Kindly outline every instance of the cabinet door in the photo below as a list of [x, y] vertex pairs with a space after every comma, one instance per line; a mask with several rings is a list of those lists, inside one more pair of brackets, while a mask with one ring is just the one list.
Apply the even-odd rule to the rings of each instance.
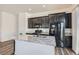
[[60, 22], [65, 20], [65, 13], [63, 12], [61, 13], [51, 14], [49, 15], [50, 23], [50, 24], [54, 24], [56, 22], [60, 21]]
[[38, 18], [34, 18], [32, 20], [33, 24], [32, 25], [34, 29], [36, 25], [38, 20], [36, 19]]
[[51, 24], [53, 24], [56, 20], [56, 15], [49, 15], [50, 23]]
[[56, 21], [65, 23], [66, 15], [65, 13], [60, 13], [62, 14], [58, 14], [56, 15], [57, 17]]
[[46, 17], [45, 18], [45, 28], [49, 28], [49, 20], [48, 16]]
[[37, 23], [40, 25], [42, 25], [42, 17], [38, 17]]
[[40, 27], [45, 28], [49, 28], [49, 20], [48, 16], [44, 16], [43, 18], [42, 16], [42, 26]]
[[66, 16], [66, 28], [71, 28], [72, 26], [72, 24], [71, 13], [67, 13]]
[[41, 26], [41, 19], [43, 18], [40, 17], [35, 18], [31, 19], [33, 20], [33, 28], [36, 28]]
[[66, 47], [72, 48], [72, 37], [70, 36], [65, 36], [64, 45]]

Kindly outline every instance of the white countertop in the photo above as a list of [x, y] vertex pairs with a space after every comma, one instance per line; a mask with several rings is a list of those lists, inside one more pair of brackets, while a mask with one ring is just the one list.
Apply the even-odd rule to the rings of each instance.
[[31, 37], [33, 38], [26, 40], [29, 42], [37, 43], [42, 44], [53, 46], [56, 46], [55, 37], [53, 36], [40, 36], [38, 37]]

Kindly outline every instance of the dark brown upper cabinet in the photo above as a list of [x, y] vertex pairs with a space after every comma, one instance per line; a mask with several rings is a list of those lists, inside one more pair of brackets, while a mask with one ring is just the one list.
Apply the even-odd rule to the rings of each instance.
[[50, 24], [52, 24], [56, 22], [57, 21], [56, 18], [57, 18], [56, 15], [49, 15]]
[[71, 28], [72, 27], [71, 22], [72, 22], [71, 19], [71, 13], [63, 13], [65, 12], [61, 13], [49, 14], [48, 16], [44, 16], [31, 18], [28, 19], [28, 28], [38, 28], [36, 27], [43, 28], [50, 28], [50, 24], [53, 24], [57, 22], [58, 21], [64, 21], [63, 19], [65, 18], [65, 27], [67, 28]]
[[49, 28], [49, 20], [48, 16], [43, 16], [42, 19], [42, 23], [41, 28]]
[[67, 13], [66, 16], [66, 28], [72, 28], [72, 14], [71, 13]]
[[33, 18], [29, 18], [28, 21], [28, 28], [38, 28], [36, 27], [41, 26], [41, 17], [37, 17]]
[[49, 28], [49, 20], [48, 16], [43, 16], [41, 17], [29, 18], [28, 23], [28, 27], [31, 28], [38, 28], [36, 27], [43, 28]]
[[61, 13], [49, 14], [50, 24], [53, 24], [59, 22], [64, 22], [65, 20], [64, 21], [65, 17], [65, 14], [67, 13], [63, 12]]
[[33, 23], [32, 27], [33, 25], [33, 28], [36, 28], [41, 26], [41, 18], [39, 17], [31, 19], [33, 20], [32, 24]]

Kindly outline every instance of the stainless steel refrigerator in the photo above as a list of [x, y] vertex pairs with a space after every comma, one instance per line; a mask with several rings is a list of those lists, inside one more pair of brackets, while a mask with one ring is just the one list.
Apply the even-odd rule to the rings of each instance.
[[[65, 19], [65, 13], [61, 13], [59, 14], [49, 15], [51, 18], [52, 16], [51, 21], [53, 19], [53, 22], [50, 23], [50, 34], [54, 34], [56, 41], [56, 46], [59, 47], [64, 47], [65, 35], [65, 21], [66, 17]], [[52, 30], [53, 28], [53, 32]]]

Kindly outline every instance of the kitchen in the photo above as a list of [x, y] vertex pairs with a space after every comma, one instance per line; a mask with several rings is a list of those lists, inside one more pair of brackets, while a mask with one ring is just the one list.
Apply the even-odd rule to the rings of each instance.
[[[20, 35], [20, 38], [22, 40], [23, 39], [24, 40], [24, 36], [26, 40], [29, 39], [28, 41], [35, 42], [35, 43], [41, 43], [41, 44], [45, 44], [45, 42], [42, 41], [45, 38], [51, 37], [51, 38], [54, 37], [54, 39], [53, 40], [55, 40], [55, 36], [54, 35], [51, 35], [51, 33], [49, 32], [50, 31], [50, 25], [49, 22], [51, 22], [51, 23], [54, 22], [51, 18], [51, 21], [48, 20], [50, 19], [49, 17], [52, 15], [48, 16], [49, 14], [46, 15], [46, 16], [43, 15], [43, 13], [40, 14], [40, 13], [39, 13], [34, 16], [34, 14], [32, 15], [32, 17], [28, 17], [28, 21], [25, 20], [27, 22], [28, 25], [27, 25], [27, 28], [26, 29], [28, 28], [28, 30], [25, 31], [25, 34], [20, 33], [21, 35]], [[67, 42], [65, 43], [65, 47], [70, 47], [71, 48], [72, 47], [72, 37], [71, 37], [71, 13], [67, 13], [66, 17], [67, 19], [66, 19], [67, 21], [66, 22], [67, 22], [66, 29], [65, 29], [65, 37]], [[53, 44], [54, 46], [56, 46], [56, 43], [54, 41]], [[42, 33], [36, 33], [38, 31]], [[23, 22], [20, 20], [21, 23]], [[52, 14], [55, 14], [55, 13], [52, 13]], [[62, 12], [59, 12], [62, 13]], [[49, 42], [49, 39], [48, 39]], [[37, 16], [37, 15], [39, 15]], [[26, 37], [26, 36], [28, 36]], [[40, 39], [40, 38], [42, 38]], [[48, 43], [48, 44], [50, 44]], [[26, 15], [27, 15], [27, 14]], [[36, 17], [35, 16], [36, 16]], [[49, 18], [49, 19], [48, 18]], [[22, 28], [21, 28], [22, 29]], [[50, 35], [49, 34], [50, 34]], [[37, 40], [36, 40], [37, 39]], [[51, 40], [51, 39], [50, 39]]]
[[[71, 32], [76, 30], [73, 30], [73, 27], [77, 26], [71, 23], [74, 23], [72, 15], [73, 15], [72, 9], [76, 10], [77, 10], [76, 12], [78, 12], [78, 8], [77, 4], [76, 7], [77, 5], [77, 9], [75, 7], [75, 5], [69, 4], [71, 5], [67, 5], [63, 4], [63, 7], [61, 4], [55, 5], [52, 4], [48, 5], [40, 5], [42, 4], [35, 5], [29, 4], [31, 5], [18, 5], [14, 4], [16, 5], [3, 5], [2, 4], [3, 8], [2, 10], [6, 12], [4, 12], [1, 13], [2, 17], [1, 19], [2, 23], [1, 28], [1, 44], [0, 42], [1, 46], [4, 41], [5, 43], [10, 40], [15, 40], [12, 46], [10, 47], [14, 47], [11, 49], [13, 49], [13, 53], [11, 54], [18, 55], [29, 55], [27, 54], [32, 55], [56, 55], [54, 54], [60, 55], [64, 55], [62, 54], [67, 55], [64, 53], [63, 53], [65, 48], [66, 52], [70, 50], [71, 53], [66, 53], [69, 55], [76, 54], [72, 51], [74, 50], [78, 55], [78, 46], [76, 49], [75, 44], [77, 42], [76, 40], [74, 41], [75, 43], [73, 43], [73, 34], [75, 33]], [[4, 48], [2, 49], [1, 47], [1, 54], [5, 54], [3, 50], [4, 50]], [[56, 52], [59, 50], [60, 52], [61, 50], [61, 52], [57, 54]], [[22, 8], [26, 8], [27, 11], [24, 11], [26, 10]], [[10, 11], [10, 13], [6, 11], [11, 10]], [[7, 20], [9, 20], [10, 23], [9, 24]], [[7, 43], [10, 45], [13, 43]], [[9, 49], [11, 48], [6, 47]], [[7, 29], [6, 31], [5, 29], [6, 29]], [[5, 31], [4, 33], [4, 29]], [[73, 47], [74, 45], [74, 49]], [[21, 6], [23, 7], [20, 7]], [[53, 7], [55, 8], [52, 8]], [[5, 9], [6, 8], [8, 9]], [[10, 20], [11, 19], [13, 20]], [[14, 23], [11, 23], [12, 22]], [[57, 51], [56, 50], [57, 48]]]

